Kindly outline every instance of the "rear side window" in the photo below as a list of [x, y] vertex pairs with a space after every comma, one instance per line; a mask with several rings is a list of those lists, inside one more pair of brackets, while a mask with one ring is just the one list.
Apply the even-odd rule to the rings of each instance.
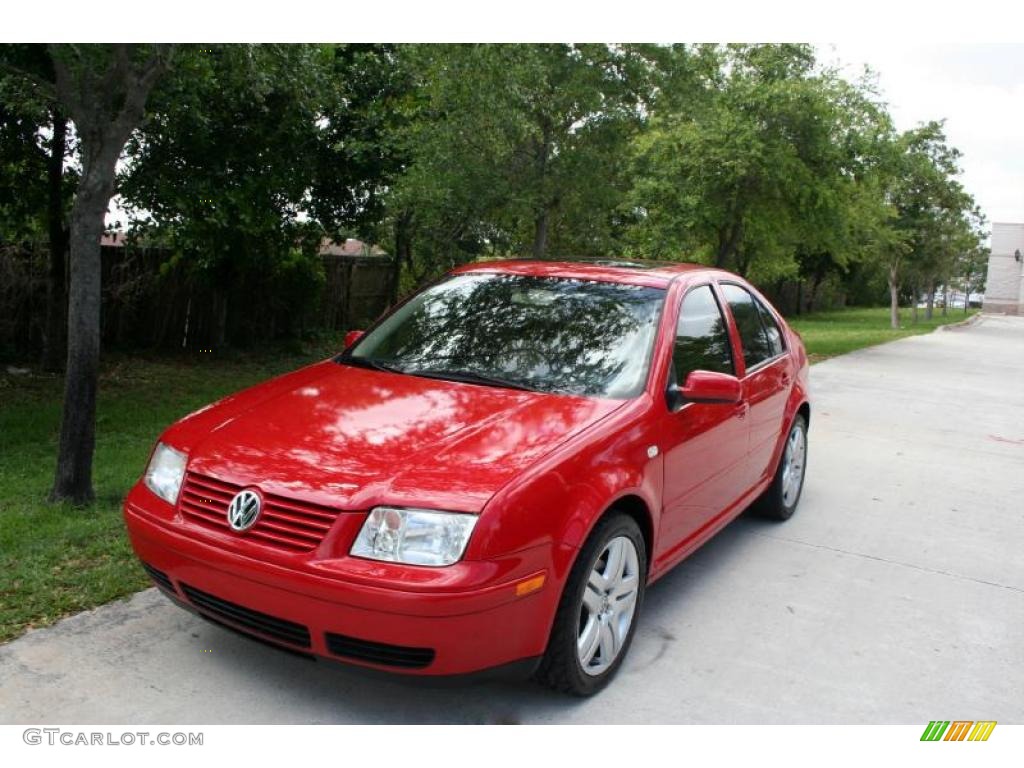
[[725, 283], [720, 286], [735, 320], [743, 349], [743, 355], [747, 370], [780, 354], [783, 348], [781, 331], [766, 308], [757, 301], [749, 291], [737, 285]]
[[704, 370], [735, 375], [728, 330], [722, 312], [710, 286], [704, 285], [691, 290], [684, 298], [678, 321], [673, 356], [673, 371], [677, 384], [684, 384], [689, 373], [695, 370]]
[[767, 336], [771, 354], [774, 357], [782, 353], [784, 349], [783, 338], [782, 333], [774, 317], [771, 313], [761, 302], [754, 298], [754, 302], [760, 315], [763, 327]]

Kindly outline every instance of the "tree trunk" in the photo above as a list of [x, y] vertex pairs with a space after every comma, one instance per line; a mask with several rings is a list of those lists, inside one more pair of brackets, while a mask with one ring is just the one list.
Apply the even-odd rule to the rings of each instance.
[[534, 259], [543, 259], [544, 257], [547, 245], [549, 220], [550, 216], [549, 210], [546, 208], [537, 214], [535, 221], [535, 234], [532, 253]]
[[393, 270], [390, 288], [390, 305], [397, 304], [400, 288], [403, 265], [407, 266], [411, 275], [412, 271], [412, 214], [407, 211], [401, 211], [395, 219], [394, 230], [394, 243], [395, 249]]
[[224, 289], [218, 287], [213, 290], [213, 326], [211, 336], [211, 346], [219, 351], [226, 347], [227, 339], [228, 301], [227, 294]]
[[113, 44], [109, 64], [101, 71], [94, 67], [95, 58], [83, 56], [81, 48], [51, 44], [49, 48], [54, 67], [57, 97], [75, 124], [79, 141], [82, 170], [72, 207], [70, 233], [70, 280], [68, 310], [67, 368], [58, 455], [51, 500], [84, 504], [93, 499], [92, 467], [95, 439], [96, 398], [100, 348], [101, 240], [107, 207], [116, 187], [116, 164], [131, 133], [143, 119], [146, 100], [154, 84], [168, 66], [174, 46], [156, 43], [139, 67], [131, 60], [138, 47], [125, 44]]
[[92, 466], [95, 438], [96, 395], [100, 345], [101, 245], [105, 214], [114, 186], [114, 162], [106, 169], [84, 167], [71, 215], [70, 256], [70, 286], [68, 312], [68, 349], [63, 410], [57, 466], [51, 499], [83, 504], [93, 500]]
[[552, 151], [552, 137], [553, 127], [549, 119], [542, 115], [539, 119], [539, 126], [541, 130], [541, 138], [539, 143], [535, 143], [534, 158], [537, 187], [540, 196], [537, 202], [538, 208], [535, 212], [534, 224], [535, 228], [532, 252], [533, 259], [543, 259], [547, 248], [550, 213], [554, 204], [550, 195], [544, 191], [547, 186], [548, 172], [548, 164]]
[[391, 268], [388, 280], [388, 309], [397, 303], [400, 286], [402, 261], [400, 256], [396, 253], [392, 258]]
[[752, 258], [746, 251], [737, 248], [735, 251], [736, 263], [736, 272], [741, 276], [746, 277], [750, 267]]
[[891, 328], [898, 330], [900, 326], [899, 303], [898, 305], [899, 295], [899, 286], [897, 268], [892, 265], [889, 272], [890, 310], [890, 316]]
[[911, 286], [911, 296], [912, 322], [916, 324], [918, 321], [918, 288], [916, 284]]
[[47, 285], [45, 330], [41, 364], [44, 371], [58, 372], [63, 369], [66, 354], [67, 304], [66, 267], [66, 255], [68, 244], [68, 234], [64, 219], [64, 200], [63, 196], [64, 162], [66, 147], [67, 119], [61, 112], [53, 110], [53, 134], [48, 162], [48, 199], [47, 216], [49, 247], [49, 265]]
[[716, 254], [714, 266], [718, 268], [724, 268], [728, 260], [736, 251], [742, 238], [743, 230], [743, 220], [735, 222], [731, 227], [719, 229], [719, 244]]
[[929, 281], [925, 317], [927, 321], [933, 319], [935, 290], [936, 290], [934, 278]]
[[819, 273], [815, 273], [812, 282], [807, 302], [807, 312], [809, 313], [814, 311], [818, 293], [821, 285], [824, 279], [823, 275]]

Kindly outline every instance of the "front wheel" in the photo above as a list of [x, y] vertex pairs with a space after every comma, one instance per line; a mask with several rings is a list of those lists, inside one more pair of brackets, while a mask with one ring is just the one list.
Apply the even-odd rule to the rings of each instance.
[[550, 687], [578, 696], [589, 696], [600, 690], [608, 683], [623, 661], [632, 639], [645, 590], [647, 562], [645, 542], [637, 523], [627, 514], [615, 513], [602, 520], [591, 535], [573, 566], [560, 603], [546, 654], [537, 673], [539, 681]]
[[807, 455], [807, 423], [803, 415], [797, 414], [790, 429], [773, 482], [760, 501], [759, 510], [765, 517], [781, 521], [788, 520], [793, 514], [800, 499], [805, 476]]

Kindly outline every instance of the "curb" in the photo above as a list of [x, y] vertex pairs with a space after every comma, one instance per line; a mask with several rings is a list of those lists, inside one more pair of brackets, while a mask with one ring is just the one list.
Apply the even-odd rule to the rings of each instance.
[[982, 320], [983, 316], [983, 312], [978, 312], [965, 320], [940, 326], [935, 330], [946, 331], [953, 331], [969, 327], [976, 324]]

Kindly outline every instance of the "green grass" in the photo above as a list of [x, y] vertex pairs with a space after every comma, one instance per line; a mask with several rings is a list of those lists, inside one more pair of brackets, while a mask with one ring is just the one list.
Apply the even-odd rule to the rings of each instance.
[[[104, 362], [100, 387], [94, 478], [98, 501], [84, 510], [44, 502], [52, 481], [60, 416], [61, 379], [34, 373], [9, 375], [0, 367], [0, 641], [10, 639], [28, 629], [129, 594], [149, 584], [132, 555], [123, 528], [120, 507], [123, 496], [140, 475], [151, 446], [163, 428], [181, 416], [232, 391], [324, 357], [342, 346], [339, 339], [330, 339], [313, 348], [257, 355], [149, 357], [112, 355]], [[908, 312], [904, 311], [905, 327], [897, 332], [888, 328], [888, 309], [851, 309], [792, 318], [793, 325], [802, 334], [813, 361], [909, 335], [927, 332], [939, 325], [964, 319], [962, 311], [911, 326]]]
[[163, 428], [185, 414], [228, 393], [324, 357], [342, 346], [336, 339], [313, 348], [252, 356], [195, 355], [166, 358], [113, 356], [104, 362], [99, 391], [94, 479], [97, 501], [87, 509], [45, 502], [52, 482], [59, 428], [62, 385], [60, 378], [36, 373], [11, 375], [0, 367], [0, 641], [11, 639], [29, 628], [48, 624], [62, 617], [121, 597], [148, 586], [148, 580], [132, 555], [121, 520], [120, 502], [142, 471], [151, 446]]
[[924, 310], [919, 310], [919, 321], [913, 324], [910, 309], [901, 309], [901, 329], [891, 329], [888, 307], [877, 308], [850, 308], [790, 317], [786, 319], [801, 335], [812, 363], [859, 349], [906, 337], [930, 332], [943, 325], [960, 322], [977, 313], [973, 308], [966, 316], [962, 309], [951, 309], [946, 317], [936, 310], [931, 320], [924, 320]]

